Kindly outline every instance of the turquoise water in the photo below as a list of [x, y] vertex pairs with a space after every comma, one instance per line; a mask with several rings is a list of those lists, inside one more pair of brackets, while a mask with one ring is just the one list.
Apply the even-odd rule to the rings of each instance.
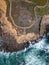
[[5, 52], [0, 52], [0, 65], [49, 65], [49, 35], [46, 37], [45, 37], [37, 43], [33, 45], [30, 43], [30, 45], [27, 49], [25, 48], [24, 50], [16, 52], [10, 53], [11, 52], [5, 53], [7, 52], [3, 53]]

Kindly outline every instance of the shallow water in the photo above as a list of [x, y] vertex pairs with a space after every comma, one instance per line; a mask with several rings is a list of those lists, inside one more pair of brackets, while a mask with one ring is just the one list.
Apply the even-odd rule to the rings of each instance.
[[0, 65], [49, 65], [49, 35], [46, 37], [42, 37], [44, 38], [37, 43], [33, 45], [30, 43], [30, 45], [27, 49], [25, 48], [24, 50], [17, 52], [9, 53], [11, 52], [7, 53], [6, 52], [4, 53], [5, 52], [0, 52]]

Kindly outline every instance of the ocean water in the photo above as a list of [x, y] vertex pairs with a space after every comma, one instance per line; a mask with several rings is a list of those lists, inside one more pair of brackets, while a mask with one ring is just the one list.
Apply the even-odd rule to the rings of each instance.
[[37, 43], [36, 42], [33, 46], [30, 41], [30, 46], [27, 48], [26, 48], [23, 50], [16, 52], [10, 53], [9, 51], [8, 53], [4, 52], [0, 52], [0, 65], [49, 65], [49, 34], [47, 34], [47, 38], [45, 35], [42, 39], [43, 40], [39, 40]]

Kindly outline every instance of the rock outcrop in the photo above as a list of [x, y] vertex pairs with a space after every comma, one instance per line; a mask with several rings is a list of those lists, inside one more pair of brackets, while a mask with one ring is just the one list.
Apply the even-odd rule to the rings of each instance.
[[[44, 15], [41, 22], [40, 32], [40, 36], [42, 36], [48, 32], [49, 31], [48, 27], [49, 29], [49, 15]], [[48, 29], [48, 30], [47, 31], [47, 29]]]
[[[34, 33], [30, 33], [23, 35], [19, 36], [17, 35], [17, 31], [10, 21], [8, 21], [8, 18], [6, 16], [7, 5], [6, 4], [6, 0], [0, 0], [0, 15], [1, 13], [0, 22], [0, 36], [2, 40], [2, 46], [1, 46], [3, 50], [9, 52], [7, 51], [11, 52], [20, 50], [24, 49], [24, 48], [29, 46], [29, 43], [27, 41], [31, 40], [35, 40], [40, 36], [36, 34], [36, 36]], [[1, 48], [0, 47], [0, 49], [1, 49]]]
[[27, 33], [29, 34], [18, 36], [17, 38], [17, 42], [20, 43], [26, 42], [29, 41], [34, 41], [39, 38], [39, 35], [37, 34], [31, 33]]

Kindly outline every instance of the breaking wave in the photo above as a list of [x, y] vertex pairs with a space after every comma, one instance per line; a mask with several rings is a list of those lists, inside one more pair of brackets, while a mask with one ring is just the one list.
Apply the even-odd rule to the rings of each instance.
[[[7, 52], [3, 53], [5, 52], [0, 52], [0, 65], [49, 65], [49, 35], [46, 36], [48, 37], [44, 36], [42, 40], [41, 40], [36, 43], [34, 42], [36, 44], [32, 45], [30, 41], [29, 44], [30, 42], [30, 46], [27, 48], [26, 48], [23, 50], [17, 52], [9, 53], [11, 52], [5, 53]], [[33, 42], [32, 41], [32, 43], [33, 43]]]

